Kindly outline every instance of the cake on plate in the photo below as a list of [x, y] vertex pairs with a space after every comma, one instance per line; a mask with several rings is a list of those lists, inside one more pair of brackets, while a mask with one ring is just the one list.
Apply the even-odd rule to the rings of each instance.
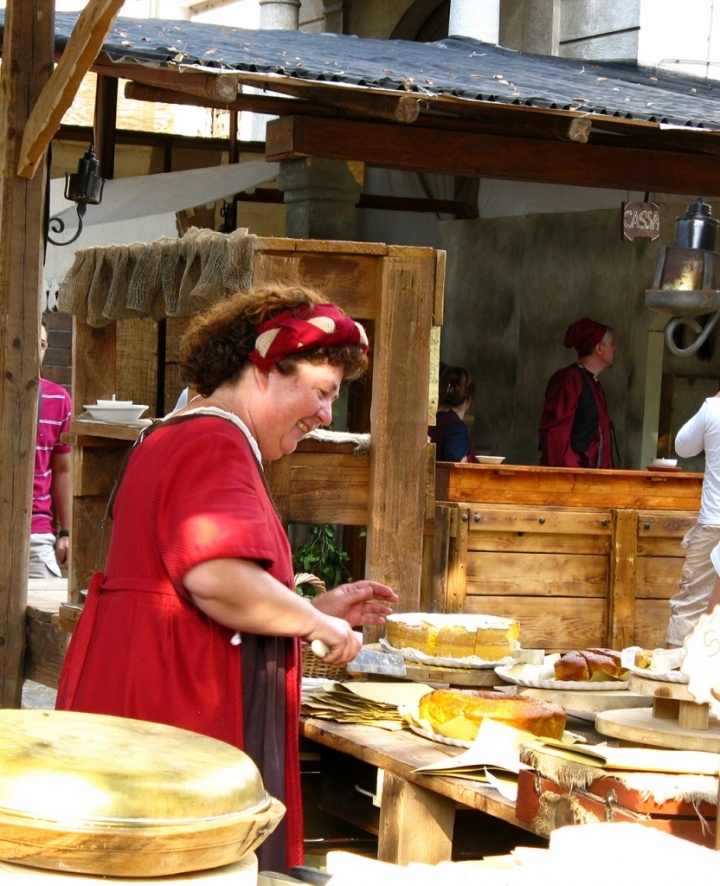
[[439, 689], [420, 697], [418, 713], [420, 718], [430, 724], [435, 732], [442, 735], [446, 733], [450, 722], [456, 720], [466, 721], [472, 737], [477, 734], [477, 729], [484, 718], [492, 719], [541, 737], [562, 738], [567, 718], [565, 710], [556, 703], [515, 695], [486, 691]]
[[517, 648], [520, 626], [516, 620], [489, 615], [469, 614], [406, 613], [389, 615], [386, 620], [386, 642], [397, 650], [412, 649], [434, 658], [462, 659], [474, 657], [487, 661], [500, 661], [512, 655]]

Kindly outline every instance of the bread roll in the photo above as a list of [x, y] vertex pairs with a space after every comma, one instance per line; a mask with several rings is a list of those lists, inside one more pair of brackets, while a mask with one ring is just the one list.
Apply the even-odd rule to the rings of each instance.
[[439, 689], [422, 696], [419, 703], [419, 716], [430, 723], [435, 731], [443, 734], [442, 726], [455, 718], [461, 718], [475, 726], [474, 734], [484, 718], [490, 718], [541, 737], [561, 738], [566, 725], [566, 714], [563, 708], [555, 703], [489, 691]]
[[555, 680], [578, 682], [587, 681], [590, 677], [590, 673], [587, 660], [579, 651], [572, 651], [562, 656], [554, 665]]
[[596, 672], [604, 673], [614, 677], [618, 676], [620, 672], [619, 664], [612, 658], [607, 655], [588, 650], [580, 652], [587, 661], [591, 679]]
[[621, 653], [617, 651], [607, 648], [589, 647], [587, 651], [590, 652], [600, 654], [611, 658], [615, 663], [618, 668], [621, 668]]
[[599, 673], [618, 678], [622, 673], [620, 662], [620, 654], [612, 650], [603, 648], [594, 648], [585, 650], [576, 650], [566, 653], [555, 663], [554, 668], [555, 679], [564, 681], [579, 682], [591, 679], [595, 673]]

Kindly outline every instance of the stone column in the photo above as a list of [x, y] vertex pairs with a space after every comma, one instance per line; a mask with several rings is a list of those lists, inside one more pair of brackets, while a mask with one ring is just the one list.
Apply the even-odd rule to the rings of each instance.
[[285, 236], [306, 239], [356, 240], [356, 206], [362, 190], [364, 179], [364, 163], [314, 158], [298, 158], [281, 163], [279, 183], [287, 209]]
[[530, 0], [526, 7], [525, 20], [525, 38], [522, 50], [526, 52], [549, 55], [559, 55], [560, 11], [559, 0]]
[[[300, 0], [259, 0], [260, 15], [259, 30], [298, 30]], [[252, 116], [252, 122], [250, 128], [250, 140], [265, 142], [267, 122], [274, 117], [267, 115], [255, 113]], [[247, 93], [264, 94], [264, 90], [247, 87]]]
[[260, 30], [270, 29], [277, 30], [298, 30], [300, 0], [259, 0], [260, 14]]
[[465, 36], [495, 44], [499, 42], [499, 23], [500, 17], [499, 10], [500, 0], [451, 0], [448, 32], [449, 36]]

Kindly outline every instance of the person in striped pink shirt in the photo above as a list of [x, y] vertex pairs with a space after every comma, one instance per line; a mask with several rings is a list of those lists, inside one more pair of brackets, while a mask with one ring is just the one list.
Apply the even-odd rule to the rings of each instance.
[[[72, 400], [65, 387], [40, 377], [38, 391], [38, 422], [36, 440], [30, 548], [29, 578], [46, 578], [61, 577], [68, 561], [71, 506], [71, 445], [61, 442], [61, 435], [68, 431], [72, 412]], [[48, 330], [43, 320], [40, 334], [39, 353], [41, 366], [48, 347]]]

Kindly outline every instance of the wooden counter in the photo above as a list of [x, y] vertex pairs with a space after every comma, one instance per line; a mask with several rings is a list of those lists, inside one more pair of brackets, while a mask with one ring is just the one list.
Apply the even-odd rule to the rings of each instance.
[[438, 463], [436, 467], [436, 497], [437, 501], [474, 502], [592, 508], [698, 511], [703, 474], [667, 471], [596, 470], [503, 464], [493, 465]]
[[483, 812], [535, 834], [530, 825], [517, 819], [514, 804], [504, 798], [490, 785], [466, 779], [418, 774], [414, 770], [443, 756], [457, 756], [462, 750], [430, 741], [405, 730], [390, 732], [382, 729], [308, 718], [301, 721], [301, 736], [374, 766], [383, 772], [378, 835], [378, 860], [400, 864], [419, 862], [433, 864], [451, 859], [453, 828], [458, 805]]
[[434, 520], [426, 525], [423, 601], [426, 611], [486, 613], [514, 618], [521, 622], [521, 645], [555, 651], [592, 646], [664, 646], [669, 609], [667, 601], [677, 590], [684, 556], [681, 540], [698, 515], [703, 474], [653, 471], [608, 471], [502, 465], [497, 466], [439, 463], [436, 467], [436, 506]]

